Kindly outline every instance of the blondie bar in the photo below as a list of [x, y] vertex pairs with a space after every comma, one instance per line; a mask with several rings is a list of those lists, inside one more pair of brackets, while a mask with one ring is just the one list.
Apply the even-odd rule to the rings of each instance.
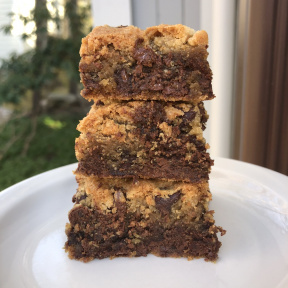
[[135, 182], [131, 179], [102, 179], [77, 175], [77, 180], [79, 184], [78, 190], [73, 199], [75, 205], [69, 213], [69, 222], [66, 226], [66, 233], [68, 237], [65, 248], [71, 258], [87, 262], [95, 258], [101, 259], [107, 257], [130, 256], [145, 256], [150, 253], [164, 257], [185, 257], [189, 259], [203, 257], [207, 260], [214, 262], [217, 258], [217, 253], [221, 245], [217, 237], [217, 232], [226, 233], [223, 229], [214, 225], [213, 212], [208, 210], [208, 204], [211, 199], [207, 180], [196, 184], [177, 182], [170, 182], [158, 180], [140, 180]]
[[75, 173], [79, 188], [73, 198], [74, 206], [68, 214], [69, 221], [66, 225], [67, 241], [64, 248], [71, 259], [75, 259], [86, 262], [96, 259], [111, 258], [121, 256], [145, 256], [150, 253], [158, 256], [167, 257], [204, 258], [208, 261], [216, 261], [221, 244], [216, 234], [225, 234], [225, 230], [215, 225], [213, 215], [208, 206], [211, 199], [208, 181], [211, 168], [213, 163], [207, 150], [209, 146], [202, 135], [208, 118], [202, 101], [214, 98], [211, 84], [212, 74], [207, 58], [208, 37], [206, 31], [197, 31], [182, 25], [160, 25], [142, 30], [133, 26], [115, 28], [107, 26], [97, 27], [83, 39], [80, 51], [81, 59], [79, 67], [81, 79], [84, 86], [81, 95], [93, 103], [90, 111], [77, 127], [81, 134], [76, 140], [75, 147], [76, 156], [79, 163]]
[[208, 37], [206, 31], [197, 31], [180, 24], [178, 25], [160, 25], [142, 30], [133, 26], [115, 28], [107, 26], [101, 26], [97, 27], [83, 39], [80, 51], [81, 59], [79, 67], [81, 79], [84, 86], [82, 96], [90, 100], [108, 99], [135, 100], [193, 101], [208, 100], [214, 98], [211, 82], [212, 74], [207, 58]]
[[82, 120], [77, 129], [82, 133], [76, 141], [75, 149], [77, 158], [79, 162], [77, 172], [87, 176], [110, 177], [128, 177], [149, 179], [165, 179], [192, 182], [197, 182], [208, 179], [211, 166], [213, 162], [207, 152], [208, 147], [203, 136], [203, 132], [208, 116], [201, 102], [196, 104], [180, 102], [148, 101], [102, 101], [98, 100], [92, 107], [87, 117]]

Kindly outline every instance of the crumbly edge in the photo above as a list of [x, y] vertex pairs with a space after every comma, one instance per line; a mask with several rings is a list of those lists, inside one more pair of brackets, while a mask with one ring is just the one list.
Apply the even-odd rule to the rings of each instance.
[[[133, 181], [133, 179], [104, 179], [91, 176], [89, 177], [77, 174], [76, 178], [79, 185], [75, 200], [76, 199], [82, 199], [77, 203], [92, 208], [94, 208], [104, 214], [115, 213], [117, 212], [117, 202], [125, 203], [123, 202], [129, 203], [129, 207], [128, 211], [133, 213], [137, 211], [144, 215], [144, 218], [149, 218], [149, 215], [156, 213], [156, 198], [162, 198], [167, 200], [168, 202], [171, 197], [180, 191], [181, 196], [177, 197], [177, 201], [182, 202], [174, 207], [171, 201], [171, 212], [178, 219], [180, 214], [187, 214], [187, 211], [192, 209], [197, 210], [197, 206], [201, 201], [202, 209], [208, 210], [208, 204], [212, 199], [207, 180], [195, 184], [173, 181], [146, 179], [138, 179], [137, 181]], [[81, 197], [86, 194], [86, 198]], [[197, 214], [201, 217], [201, 212]], [[192, 217], [192, 215], [187, 215], [188, 217]], [[169, 202], [165, 204], [169, 206]]]
[[[170, 53], [182, 54], [185, 50], [187, 55], [192, 54], [191, 47], [202, 51], [198, 56], [205, 62], [208, 54], [206, 50], [208, 41], [208, 37], [206, 31], [197, 31], [182, 25], [160, 25], [155, 27], [151, 27], [144, 31], [132, 26], [121, 28], [115, 28], [107, 26], [96, 27], [83, 41], [81, 49], [80, 73], [84, 88], [81, 92], [82, 96], [89, 101], [104, 98], [116, 98], [120, 100], [137, 99], [137, 100], [190, 101], [200, 101], [213, 99], [214, 97], [211, 87], [207, 88], [205, 82], [211, 82], [211, 73], [205, 74], [205, 81], [202, 80], [198, 84], [197, 79], [203, 77], [202, 72], [194, 75], [190, 73], [188, 78], [184, 82], [186, 83], [185, 88], [182, 92], [177, 88], [179, 84], [175, 83], [168, 86], [163, 74], [162, 77], [163, 84], [157, 83], [143, 89], [143, 87], [148, 85], [145, 80], [147, 75], [139, 82], [137, 76], [133, 74], [136, 78], [135, 83], [141, 83], [133, 88], [130, 92], [126, 91], [125, 81], [130, 77], [135, 65], [135, 46], [142, 42], [143, 47], [151, 47], [145, 52], [149, 54], [149, 49], [152, 49], [163, 56]], [[149, 62], [153, 57], [153, 55], [139, 56], [140, 61]], [[164, 70], [171, 69], [172, 72], [174, 67], [169, 65]], [[159, 86], [167, 87], [162, 91]], [[172, 61], [167, 59], [163, 62], [167, 63]], [[189, 91], [189, 95], [183, 95]], [[175, 79], [178, 77], [174, 75]]]
[[180, 24], [176, 25], [166, 25], [162, 24], [162, 25], [150, 27], [145, 30], [142, 30], [134, 26], [130, 26], [118, 28], [107, 26], [109, 25], [95, 27], [86, 37], [82, 39], [82, 44], [80, 50], [81, 57], [85, 55], [91, 55], [105, 46], [111, 44], [118, 50], [128, 50], [132, 51], [135, 42], [138, 38], [142, 38], [148, 42], [160, 33], [166, 37], [171, 38], [177, 41], [177, 45], [186, 44], [186, 43], [192, 47], [201, 45], [206, 46], [208, 45], [208, 37], [207, 32], [203, 30], [194, 32], [194, 30], [186, 26]]
[[[202, 103], [198, 104], [186, 103], [174, 103], [156, 102], [157, 104], [162, 103], [158, 107], [163, 110], [163, 116], [157, 121], [151, 118], [157, 117], [154, 110], [153, 115], [149, 115], [150, 111], [144, 110], [150, 108], [153, 104], [149, 105], [144, 101], [131, 101], [127, 102], [113, 101], [99, 101], [92, 106], [87, 116], [83, 118], [77, 126], [77, 130], [80, 131], [83, 138], [88, 134], [93, 135], [98, 139], [104, 139], [102, 140], [113, 138], [120, 142], [135, 141], [135, 135], [132, 134], [134, 130], [140, 127], [149, 127], [153, 125], [153, 129], [158, 128], [162, 131], [160, 136], [163, 138], [173, 137], [172, 130], [185, 121], [188, 121], [185, 133], [188, 135], [195, 135], [198, 141], [205, 141], [203, 137], [203, 131], [205, 128], [205, 124], [209, 117]], [[185, 119], [188, 117], [187, 113], [192, 114], [190, 119]], [[138, 120], [142, 117], [144, 120]], [[155, 121], [154, 124], [150, 122]]]
[[[197, 174], [203, 174], [200, 178], [208, 178], [209, 167], [212, 163], [207, 151], [209, 146], [203, 137], [203, 129], [208, 116], [201, 102], [196, 105], [189, 103], [169, 103], [137, 101], [127, 102], [107, 101], [94, 104], [87, 117], [82, 120], [78, 126], [78, 130], [82, 132], [75, 145], [76, 156], [79, 162], [78, 172], [88, 175], [97, 175], [101, 177], [131, 177], [138, 174], [140, 178], [158, 177], [162, 179], [167, 179], [169, 175], [174, 180], [192, 179], [192, 165], [197, 168]], [[178, 176], [173, 172], [177, 166], [182, 172]], [[199, 181], [195, 170], [194, 180]], [[95, 166], [92, 162], [99, 163]], [[157, 166], [157, 174], [154, 173]], [[200, 169], [204, 169], [202, 173]]]
[[208, 203], [211, 199], [207, 181], [200, 184], [184, 184], [180, 182], [168, 183], [164, 181], [142, 180], [136, 183], [126, 179], [120, 179], [105, 180], [92, 177], [76, 177], [79, 184], [78, 191], [72, 200], [76, 203], [69, 213], [70, 222], [66, 226], [66, 232], [68, 239], [65, 245], [65, 249], [71, 259], [76, 259], [87, 262], [95, 258], [101, 259], [106, 257], [129, 256], [145, 256], [150, 253], [164, 257], [185, 257], [190, 259], [203, 257], [210, 261], [215, 261], [221, 244], [218, 240], [216, 232], [226, 233], [223, 229], [214, 225], [213, 211], [208, 211]]

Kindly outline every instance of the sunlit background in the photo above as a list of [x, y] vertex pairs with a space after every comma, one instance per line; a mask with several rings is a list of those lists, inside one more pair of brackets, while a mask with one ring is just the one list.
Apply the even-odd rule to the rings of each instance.
[[[287, 86], [283, 84], [288, 72], [283, 68], [288, 54], [280, 49], [288, 43], [287, 17], [283, 13], [287, 7], [287, 1], [281, 0], [273, 1], [231, 0], [95, 0], [35, 0], [0, 0], [0, 58], [2, 59], [0, 73], [0, 190], [35, 174], [76, 161], [74, 154], [74, 140], [78, 133], [75, 129], [79, 120], [88, 112], [89, 104], [79, 96], [81, 86], [78, 73], [79, 49], [82, 37], [91, 31], [92, 27], [107, 24], [111, 26], [134, 25], [144, 29], [150, 26], [161, 24], [184, 24], [198, 30], [206, 30], [209, 35], [209, 61], [214, 75], [213, 88], [216, 98], [212, 101], [206, 101], [205, 105], [210, 116], [205, 134], [212, 157], [224, 157], [238, 159], [267, 167], [285, 174], [288, 173], [287, 134]], [[269, 79], [281, 69], [284, 78], [270, 83]], [[34, 10], [36, 6], [45, 8], [37, 18]], [[280, 31], [275, 41], [270, 43], [268, 37], [274, 37], [276, 29]], [[261, 120], [265, 114], [270, 114], [272, 121]], [[269, 140], [270, 130], [274, 133], [274, 143]], [[251, 74], [251, 69], [255, 69], [257, 76]], [[262, 75], [265, 66], [267, 73]], [[266, 46], [268, 42], [275, 46]], [[263, 89], [263, 81], [267, 84]], [[278, 39], [283, 39], [280, 45]], [[275, 90], [275, 85], [280, 88]]]

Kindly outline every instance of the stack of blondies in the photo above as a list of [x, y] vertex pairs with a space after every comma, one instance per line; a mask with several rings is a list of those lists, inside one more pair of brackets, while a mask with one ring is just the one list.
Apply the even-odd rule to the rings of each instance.
[[207, 260], [213, 261], [217, 259], [219, 249], [221, 245], [217, 237], [217, 232], [226, 233], [223, 229], [214, 225], [213, 211], [209, 211], [208, 205], [211, 200], [208, 181], [212, 162], [207, 151], [208, 145], [203, 137], [203, 132], [208, 117], [202, 101], [214, 98], [211, 85], [212, 75], [207, 59], [208, 38], [205, 31], [195, 31], [183, 25], [161, 25], [141, 30], [133, 26], [113, 28], [108, 26], [96, 27], [82, 42], [81, 51], [80, 74], [83, 85], [82, 96], [93, 103], [90, 112], [80, 123], [77, 128], [81, 133], [76, 142], [76, 156], [80, 164], [75, 172], [79, 188], [73, 198], [74, 206], [69, 213], [69, 222], [66, 226], [66, 233], [68, 237], [65, 248], [71, 258], [86, 262], [96, 258], [127, 256], [145, 256], [150, 253], [165, 257], [185, 257], [189, 259], [203, 257]]

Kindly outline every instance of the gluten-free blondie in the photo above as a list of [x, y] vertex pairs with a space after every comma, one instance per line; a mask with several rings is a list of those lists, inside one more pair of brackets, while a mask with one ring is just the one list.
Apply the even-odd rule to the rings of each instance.
[[97, 27], [83, 39], [80, 51], [81, 59], [79, 67], [81, 79], [84, 87], [80, 95], [93, 102], [90, 112], [79, 124], [77, 128], [82, 134], [76, 139], [75, 150], [79, 164], [75, 173], [79, 188], [73, 198], [74, 206], [69, 213], [69, 222], [66, 226], [67, 241], [64, 247], [70, 258], [87, 262], [95, 258], [100, 259], [108, 257], [129, 256], [145, 256], [150, 253], [164, 257], [185, 257], [189, 259], [202, 257], [210, 261], [216, 261], [221, 244], [217, 237], [217, 233], [225, 234], [224, 230], [214, 224], [213, 211], [209, 211], [208, 204], [212, 200], [208, 182], [210, 170], [213, 163], [207, 150], [209, 146], [202, 135], [208, 118], [202, 101], [214, 98], [211, 84], [212, 74], [207, 58], [208, 37], [206, 31], [196, 31], [183, 25], [159, 25], [142, 30], [133, 26], [112, 28], [107, 26]]
[[150, 253], [164, 257], [184, 257], [190, 259], [202, 257], [210, 261], [215, 261], [221, 244], [217, 237], [217, 232], [226, 233], [223, 229], [214, 225], [213, 212], [208, 210], [208, 204], [211, 199], [207, 180], [196, 184], [156, 180], [140, 180], [135, 182], [131, 179], [102, 179], [77, 175], [79, 185], [77, 193], [73, 197], [74, 206], [69, 213], [69, 222], [66, 226], [66, 233], [68, 237], [65, 248], [71, 258], [87, 262], [95, 258], [101, 259], [107, 257], [130, 256], [145, 256]]
[[180, 24], [178, 25], [160, 25], [141, 30], [135, 26], [119, 27], [100, 26], [94, 28], [92, 32], [83, 39], [80, 51], [81, 59], [79, 68], [83, 85], [82, 96], [90, 100], [108, 99], [137, 100], [191, 101], [200, 101], [214, 98], [211, 85], [212, 73], [207, 60], [208, 37], [206, 31], [197, 31]]
[[208, 180], [211, 166], [213, 162], [207, 152], [208, 147], [203, 136], [203, 130], [208, 117], [202, 102], [196, 103], [153, 101], [99, 101], [92, 106], [88, 115], [78, 124], [78, 130], [82, 133], [76, 141], [76, 156], [79, 162], [77, 172], [87, 176], [110, 177], [156, 179], [161, 179], [191, 182], [198, 182], [202, 180]]

